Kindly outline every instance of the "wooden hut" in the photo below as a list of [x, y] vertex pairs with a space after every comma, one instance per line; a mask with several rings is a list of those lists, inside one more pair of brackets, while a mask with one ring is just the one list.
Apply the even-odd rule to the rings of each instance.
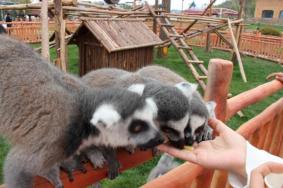
[[80, 74], [81, 76], [92, 70], [107, 67], [114, 67], [132, 71], [152, 63], [153, 59], [153, 52], [154, 46], [160, 44], [162, 41], [140, 20], [126, 19], [94, 19], [90, 20], [84, 20], [69, 41], [68, 44], [77, 44], [79, 48]]

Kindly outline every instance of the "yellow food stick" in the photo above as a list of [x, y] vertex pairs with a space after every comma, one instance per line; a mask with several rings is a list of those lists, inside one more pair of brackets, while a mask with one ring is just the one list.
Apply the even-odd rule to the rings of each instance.
[[184, 146], [184, 149], [190, 151], [194, 150], [193, 149], [193, 147], [191, 146]]

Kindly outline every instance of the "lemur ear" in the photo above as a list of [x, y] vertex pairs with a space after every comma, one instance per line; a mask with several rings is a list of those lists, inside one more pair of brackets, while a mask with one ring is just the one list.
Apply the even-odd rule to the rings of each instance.
[[140, 95], [141, 96], [142, 96], [144, 91], [145, 85], [143, 84], [134, 84], [129, 87], [128, 88], [129, 91], [134, 92]]
[[175, 87], [177, 87], [185, 96], [189, 98], [192, 94], [193, 92], [197, 90], [198, 86], [198, 84], [196, 84], [185, 82], [181, 82], [175, 85]]
[[109, 104], [104, 104], [99, 107], [95, 111], [93, 115], [91, 120], [90, 121], [92, 125], [97, 126], [103, 126], [107, 128], [113, 126], [121, 120], [121, 117], [119, 113], [115, 110], [114, 106], [113, 106]]
[[206, 101], [206, 106], [208, 110], [209, 114], [210, 119], [211, 118], [215, 118], [216, 117], [215, 113], [216, 103], [213, 101], [208, 101], [207, 103]]

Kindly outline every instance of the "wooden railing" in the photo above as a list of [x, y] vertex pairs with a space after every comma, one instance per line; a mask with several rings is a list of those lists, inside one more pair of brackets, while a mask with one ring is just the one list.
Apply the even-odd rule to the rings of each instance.
[[[15, 22], [9, 23], [7, 24], [12, 24], [12, 26], [6, 28], [8, 34], [13, 37], [19, 40], [23, 41], [27, 43], [37, 43], [41, 41], [41, 26], [39, 21], [35, 21], [31, 22]], [[77, 28], [80, 23], [81, 22], [75, 21], [67, 21], [66, 23], [66, 27], [70, 32], [74, 32]], [[49, 24], [49, 31], [50, 35], [53, 33], [54, 29], [54, 21], [50, 21]], [[2, 22], [0, 22], [0, 24], [6, 24], [8, 23]]]
[[[204, 97], [208, 100], [214, 100], [217, 102], [216, 111], [216, 115], [220, 120], [226, 121], [238, 111], [250, 105], [260, 101], [278, 91], [283, 89], [283, 84], [276, 80], [262, 85], [238, 95], [230, 99], [226, 100], [231, 79], [232, 67], [233, 67], [231, 62], [220, 60], [213, 60], [210, 62], [209, 69], [208, 86]], [[283, 131], [282, 127], [283, 117], [283, 100], [282, 98], [266, 109], [260, 114], [242, 125], [237, 131], [257, 147], [278, 156], [283, 157]], [[214, 188], [225, 188], [230, 186], [227, 180], [227, 172], [209, 170], [202, 167], [201, 166], [186, 162], [182, 165], [162, 176], [144, 185], [143, 188], [161, 188], [165, 187], [184, 188], [188, 187], [207, 188], [209, 187]]]

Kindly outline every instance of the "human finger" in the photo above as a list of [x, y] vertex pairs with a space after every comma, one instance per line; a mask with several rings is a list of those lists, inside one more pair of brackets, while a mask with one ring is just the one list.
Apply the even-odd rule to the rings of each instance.
[[265, 163], [257, 168], [256, 171], [260, 173], [264, 176], [265, 176], [271, 173], [283, 173], [283, 164], [281, 163], [272, 162], [269, 162]]
[[283, 73], [276, 75], [276, 77], [275, 78], [280, 81], [283, 82]]
[[283, 171], [283, 164], [281, 163], [272, 162], [269, 162], [265, 163], [253, 170], [251, 174], [251, 184], [250, 182], [251, 188], [264, 187], [264, 177], [271, 173], [282, 173]]
[[171, 155], [180, 159], [195, 163], [196, 163], [196, 156], [194, 152], [193, 151], [181, 150], [168, 146], [163, 144], [164, 145], [159, 145], [157, 148], [161, 151], [165, 152]]
[[257, 172], [258, 171], [254, 171], [251, 173], [250, 188], [264, 188], [264, 178], [261, 173]]
[[220, 134], [228, 130], [230, 130], [230, 128], [221, 121], [217, 119], [213, 118], [214, 119], [209, 119], [208, 124], [209, 122], [209, 124], [214, 130], [215, 131], [219, 134]]
[[271, 80], [271, 79], [275, 78], [280, 81], [283, 81], [283, 73], [281, 72], [276, 72], [278, 73], [273, 73], [267, 76], [266, 78], [267, 80]]
[[270, 80], [274, 78], [278, 73], [273, 73], [269, 74], [266, 78], [266, 80]]

